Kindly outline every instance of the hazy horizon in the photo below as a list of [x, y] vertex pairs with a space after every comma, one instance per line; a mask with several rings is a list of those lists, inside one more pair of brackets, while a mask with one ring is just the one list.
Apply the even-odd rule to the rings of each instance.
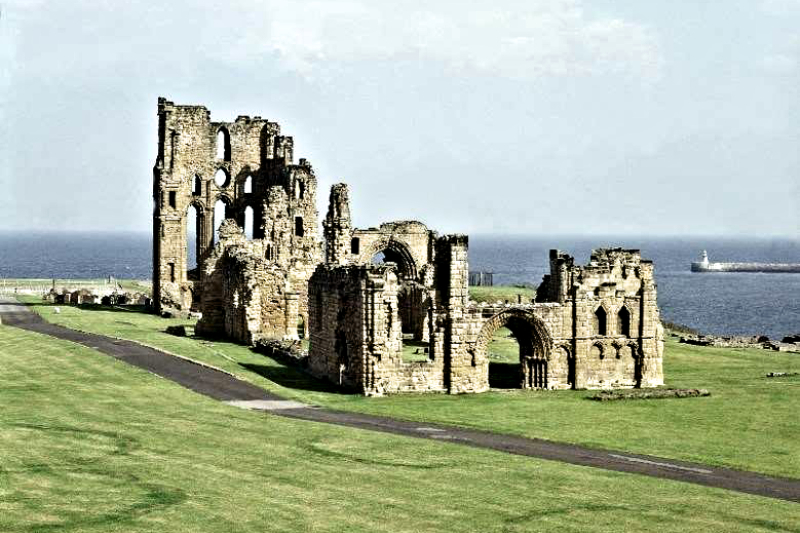
[[[650, 233], [634, 234], [551, 233], [537, 233], [473, 232], [465, 235], [469, 237], [482, 238], [532, 239], [553, 238], [560, 238], [573, 240], [586, 239], [594, 239], [598, 240], [614, 238], [664, 240], [687, 239], [694, 241], [705, 239], [721, 239], [727, 241], [784, 241], [794, 243], [800, 243], [800, 235], [782, 235], [710, 234], [703, 235], [699, 234], [688, 235], [684, 234], [658, 234]], [[96, 230], [85, 229], [14, 229], [0, 228], [0, 235], [19, 235], [26, 232], [32, 235], [125, 235], [152, 238], [152, 229], [131, 229], [127, 230], [103, 229]], [[323, 237], [320, 224], [319, 239], [323, 241]], [[189, 237], [194, 238], [194, 232], [188, 232]], [[362, 226], [361, 229], [365, 229], [369, 226]]]
[[156, 102], [161, 95], [179, 104], [205, 105], [215, 121], [256, 114], [280, 123], [283, 134], [295, 137], [295, 158], [307, 158], [317, 171], [320, 220], [325, 215], [329, 185], [345, 180], [350, 186], [354, 226], [367, 227], [393, 220], [418, 219], [440, 233], [465, 233], [469, 235], [799, 238], [800, 225], [800, 0], [737, 0], [716, 4], [688, 2], [644, 3], [633, 0], [501, 0], [488, 7], [478, 2], [409, 2], [237, 0], [214, 7], [186, 0], [157, 5], [141, 2], [114, 4], [97, 0], [0, 0], [0, 159], [0, 228], [10, 231], [97, 230], [149, 232], [152, 221], [152, 169], [156, 153]]

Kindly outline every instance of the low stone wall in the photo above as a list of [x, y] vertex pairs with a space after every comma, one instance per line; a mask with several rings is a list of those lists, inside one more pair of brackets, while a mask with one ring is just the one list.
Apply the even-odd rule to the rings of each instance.
[[603, 390], [587, 399], [598, 401], [637, 400], [644, 399], [658, 399], [677, 398], [704, 397], [712, 395], [707, 389], [636, 389], [634, 390]]
[[765, 336], [724, 336], [702, 335], [688, 335], [680, 337], [679, 342], [690, 345], [732, 348], [749, 348], [764, 349], [774, 351], [800, 353], [800, 336], [792, 336], [784, 337], [783, 341], [773, 341]]

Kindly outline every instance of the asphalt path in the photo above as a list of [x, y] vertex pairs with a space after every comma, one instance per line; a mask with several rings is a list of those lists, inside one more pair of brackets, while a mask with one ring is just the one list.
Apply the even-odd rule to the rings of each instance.
[[224, 372], [126, 340], [80, 332], [46, 322], [26, 306], [7, 299], [0, 299], [0, 319], [4, 324], [75, 342], [175, 382], [198, 393], [244, 408], [264, 411], [278, 416], [457, 444], [578, 465], [680, 481], [800, 503], [800, 480], [776, 477], [750, 472], [621, 451], [594, 449], [571, 444], [436, 424], [413, 422], [384, 417], [325, 409], [282, 398]]

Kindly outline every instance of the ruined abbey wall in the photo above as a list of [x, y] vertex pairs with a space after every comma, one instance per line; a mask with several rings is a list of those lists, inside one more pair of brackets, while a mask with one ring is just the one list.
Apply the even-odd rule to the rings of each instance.
[[[425, 264], [434, 281], [425, 294], [440, 295], [440, 301], [430, 307], [429, 349], [426, 361], [404, 362], [403, 357], [402, 277], [396, 263], [376, 264], [366, 262], [343, 265], [327, 264], [319, 266], [310, 280], [310, 300], [311, 350], [309, 356], [309, 366], [312, 373], [349, 389], [371, 395], [400, 392], [446, 392], [451, 381], [462, 392], [480, 392], [473, 371], [452, 372], [450, 350], [458, 347], [452, 327], [451, 312], [463, 313], [467, 299], [466, 238], [462, 236], [445, 236], [436, 239], [430, 247], [437, 250], [438, 264]], [[444, 292], [436, 291], [436, 271], [448, 280]], [[449, 283], [453, 274], [463, 280], [461, 289]], [[459, 263], [455, 266], [450, 265], [453, 260]]]
[[[496, 306], [471, 303], [468, 292], [468, 238], [463, 235], [439, 235], [418, 221], [397, 221], [362, 230], [351, 225], [348, 186], [338, 183], [331, 190], [328, 212], [324, 222], [324, 263], [317, 231], [316, 178], [309, 162], [293, 163], [293, 139], [281, 135], [277, 123], [241, 115], [233, 122], [211, 122], [208, 110], [200, 106], [179, 106], [159, 98], [159, 146], [154, 172], [154, 298], [157, 309], [198, 310], [203, 314], [195, 329], [201, 335], [223, 337], [250, 344], [261, 338], [293, 339], [310, 334], [309, 369], [316, 375], [370, 396], [398, 392], [476, 393], [489, 389], [491, 376], [490, 343], [498, 328], [509, 328], [520, 347], [511, 386], [538, 389], [648, 387], [663, 384], [662, 358], [663, 346], [652, 263], [641, 258], [637, 250], [595, 249], [588, 265], [576, 266], [571, 257], [555, 250], [550, 253], [550, 273], [543, 280], [534, 303]], [[190, 209], [196, 209], [197, 269], [188, 269], [187, 218]], [[423, 360], [404, 361], [404, 344], [408, 342], [424, 348]], [[244, 228], [250, 214], [253, 227]]]
[[571, 256], [552, 250], [550, 258], [551, 272], [544, 280], [537, 294], [537, 301], [557, 302], [565, 308], [561, 336], [572, 340], [572, 351], [577, 359], [575, 381], [577, 387], [636, 386], [654, 386], [663, 384], [662, 356], [663, 352], [663, 334], [657, 302], [657, 293], [651, 261], [642, 260], [638, 250], [600, 249], [593, 252], [588, 265], [576, 267]]
[[[369, 395], [412, 391], [481, 392], [489, 389], [489, 345], [496, 330], [509, 327], [520, 347], [517, 387], [542, 389], [648, 387], [663, 384], [661, 361], [663, 348], [652, 263], [641, 259], [638, 250], [595, 249], [588, 265], [576, 267], [572, 258], [555, 250], [551, 252], [551, 272], [543, 281], [534, 304], [478, 305], [468, 299], [467, 237], [458, 235], [438, 236], [419, 222], [388, 223], [368, 230], [353, 229], [349, 217], [349, 193], [345, 185], [335, 185], [331, 194], [331, 206], [325, 221], [327, 263], [319, 267], [310, 281], [312, 307], [310, 364], [314, 374]], [[412, 336], [427, 342], [427, 360], [408, 362], [402, 358], [402, 341]], [[407, 316], [424, 316], [425, 337], [403, 328]], [[389, 264], [371, 265], [371, 257], [382, 251]], [[409, 300], [409, 287], [418, 289], [423, 297]], [[419, 308], [416, 313], [404, 314], [405, 305]]]
[[[293, 139], [280, 134], [280, 125], [257, 117], [240, 116], [233, 122], [211, 122], [209, 110], [201, 106], [178, 106], [160, 97], [158, 104], [159, 142], [153, 182], [154, 301], [157, 309], [200, 310], [204, 315], [197, 327], [206, 334], [225, 335], [249, 343], [255, 335], [280, 334], [297, 337], [297, 322], [307, 316], [307, 280], [321, 259], [317, 228], [316, 195], [317, 182], [311, 165], [303, 158], [298, 165], [293, 163]], [[196, 209], [196, 269], [188, 270], [187, 218], [190, 209]], [[252, 239], [237, 236], [232, 227], [215, 237], [214, 219], [229, 219], [243, 231], [248, 213], [252, 218]], [[242, 300], [249, 302], [243, 309]]]

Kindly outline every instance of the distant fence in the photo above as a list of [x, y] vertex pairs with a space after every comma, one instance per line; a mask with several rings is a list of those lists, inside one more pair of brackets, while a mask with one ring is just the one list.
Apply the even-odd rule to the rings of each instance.
[[21, 294], [28, 295], [39, 295], [43, 296], [49, 293], [53, 289], [59, 290], [68, 289], [70, 292], [81, 289], [85, 289], [95, 292], [101, 292], [111, 290], [122, 290], [122, 286], [112, 276], [104, 279], [86, 280], [54, 279], [0, 279], [0, 294], [9, 295]]
[[493, 286], [493, 272], [482, 272], [469, 272], [469, 286]]

